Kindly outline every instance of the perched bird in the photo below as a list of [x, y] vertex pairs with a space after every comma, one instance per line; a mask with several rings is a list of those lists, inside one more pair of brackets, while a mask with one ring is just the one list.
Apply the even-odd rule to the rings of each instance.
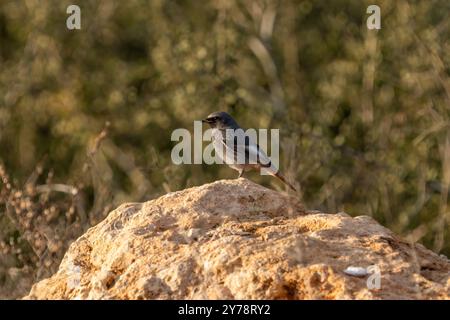
[[228, 165], [239, 172], [238, 179], [243, 175], [244, 171], [248, 171], [253, 169], [257, 170], [262, 168], [266, 169], [268, 173], [279, 179], [293, 190], [297, 190], [285, 179], [262, 149], [246, 135], [244, 131], [228, 113], [224, 112], [214, 112], [201, 122], [209, 124], [212, 129], [212, 136], [214, 149], [218, 156]]

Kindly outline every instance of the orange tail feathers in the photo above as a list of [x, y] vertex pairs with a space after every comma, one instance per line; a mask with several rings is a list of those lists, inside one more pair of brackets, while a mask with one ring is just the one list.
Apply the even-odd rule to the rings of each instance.
[[293, 187], [286, 179], [281, 173], [277, 172], [277, 173], [272, 174], [279, 179], [285, 184], [290, 187], [293, 191], [297, 191], [296, 188]]

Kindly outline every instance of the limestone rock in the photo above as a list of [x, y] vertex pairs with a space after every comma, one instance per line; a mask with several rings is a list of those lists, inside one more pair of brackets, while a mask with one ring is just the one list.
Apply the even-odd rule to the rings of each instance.
[[[295, 198], [263, 187], [244, 179], [220, 181], [168, 194], [149, 202], [123, 204], [109, 214], [105, 220], [90, 229], [70, 246], [56, 274], [34, 285], [26, 299], [399, 299], [449, 299], [450, 275], [450, 262], [420, 245], [406, 242], [367, 216], [351, 217], [345, 213], [329, 214], [305, 210]], [[367, 275], [353, 276], [347, 272], [353, 268], [367, 268]]]

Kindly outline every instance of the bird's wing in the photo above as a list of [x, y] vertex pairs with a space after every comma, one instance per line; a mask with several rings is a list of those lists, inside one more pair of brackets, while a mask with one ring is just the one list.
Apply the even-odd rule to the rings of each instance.
[[[260, 147], [260, 146], [252, 141], [246, 134], [244, 138], [239, 139], [237, 135], [233, 135], [233, 149], [234, 157], [235, 161], [239, 161], [238, 155], [242, 152], [244, 152], [244, 155], [240, 155], [245, 157], [245, 164], [249, 164], [251, 160], [256, 161], [256, 163], [263, 167], [271, 167], [271, 160]], [[231, 144], [229, 140], [224, 140], [226, 145], [230, 146]], [[232, 137], [226, 137], [230, 139]]]

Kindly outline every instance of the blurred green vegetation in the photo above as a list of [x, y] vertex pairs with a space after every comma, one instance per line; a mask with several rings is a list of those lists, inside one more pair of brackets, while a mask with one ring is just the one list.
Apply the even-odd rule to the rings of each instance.
[[[299, 196], [308, 208], [333, 212], [344, 211], [353, 215], [369, 215], [387, 227], [413, 241], [420, 241], [430, 249], [449, 255], [450, 115], [450, 2], [446, 0], [420, 1], [375, 1], [381, 7], [382, 30], [367, 30], [366, 9], [373, 1], [218, 0], [198, 1], [177, 0], [75, 1], [81, 7], [81, 30], [68, 31], [66, 27], [66, 7], [74, 1], [23, 1], [3, 0], [0, 4], [0, 162], [4, 168], [0, 190], [0, 298], [14, 298], [23, 295], [34, 281], [55, 271], [68, 245], [85, 230], [102, 219], [110, 209], [125, 201], [146, 201], [168, 192], [225, 178], [236, 178], [236, 172], [224, 166], [172, 165], [170, 158], [172, 130], [183, 127], [193, 130], [193, 122], [214, 111], [229, 111], [244, 128], [282, 128], [281, 170], [300, 188]], [[247, 178], [276, 189], [283, 188], [277, 180], [254, 173]]]

